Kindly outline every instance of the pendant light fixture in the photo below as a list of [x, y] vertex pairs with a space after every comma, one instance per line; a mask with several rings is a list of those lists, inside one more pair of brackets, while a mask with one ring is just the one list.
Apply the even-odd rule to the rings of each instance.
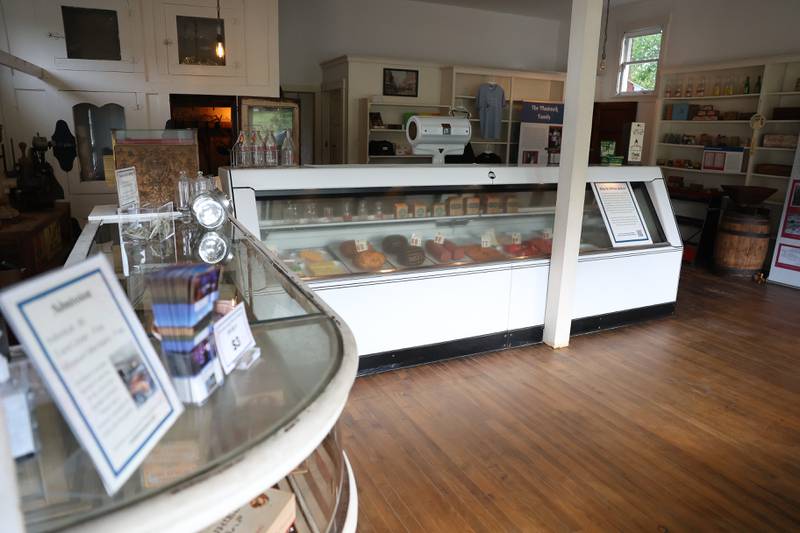
[[605, 73], [607, 67], [606, 53], [608, 34], [609, 12], [610, 2], [612, 0], [605, 0], [606, 4], [605, 15], [605, 20], [603, 32], [603, 42], [601, 58], [599, 66], [600, 73]]
[[218, 58], [223, 59], [225, 56], [225, 52], [222, 31], [222, 21], [220, 15], [220, 0], [217, 0], [217, 25], [216, 46], [215, 51]]

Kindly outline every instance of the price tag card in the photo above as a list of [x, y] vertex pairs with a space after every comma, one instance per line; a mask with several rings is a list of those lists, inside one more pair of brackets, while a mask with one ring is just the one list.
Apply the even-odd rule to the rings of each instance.
[[22, 344], [76, 438], [93, 462], [108, 493], [113, 495], [137, 469], [183, 411], [183, 406], [161, 361], [104, 255], [97, 254], [71, 267], [59, 269], [16, 285], [0, 293], [0, 308]]
[[225, 373], [229, 374], [235, 369], [240, 358], [256, 344], [246, 315], [244, 302], [241, 302], [230, 312], [218, 320], [214, 325], [214, 334], [219, 358]]
[[485, 248], [489, 248], [492, 247], [491, 239], [488, 233], [489, 232], [482, 234], [481, 241], [481, 247]]
[[421, 247], [422, 245], [422, 241], [421, 237], [416, 234], [412, 234], [409, 240], [410, 245], [412, 246]]
[[355, 240], [355, 248], [357, 252], [364, 252], [368, 250], [368, 244], [366, 240]]
[[517, 232], [513, 232], [511, 236], [511, 238], [512, 244], [516, 245], [520, 245], [522, 241], [521, 234], [522, 233]]
[[134, 208], [140, 206], [140, 198], [138, 188], [136, 170], [134, 166], [128, 168], [120, 169], [115, 171], [116, 184], [118, 195], [119, 208]]
[[437, 233], [434, 238], [434, 241], [436, 244], [443, 245], [445, 241], [445, 236], [441, 233]]

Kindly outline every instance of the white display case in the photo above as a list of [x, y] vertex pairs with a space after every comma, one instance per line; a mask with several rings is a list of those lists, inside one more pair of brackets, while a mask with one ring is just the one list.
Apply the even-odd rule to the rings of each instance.
[[[553, 226], [558, 168], [553, 167], [405, 166], [337, 166], [284, 169], [220, 169], [222, 186], [232, 197], [237, 218], [281, 258], [285, 267], [306, 280], [310, 288], [348, 323], [357, 341], [361, 372], [378, 370], [541, 341], [549, 268], [549, 247]], [[682, 256], [682, 245], [661, 171], [654, 167], [589, 167], [573, 322], [573, 334], [673, 312]], [[652, 243], [621, 248], [613, 246], [592, 184], [627, 183]], [[394, 255], [390, 237], [419, 238], [425, 258]], [[461, 260], [439, 260], [427, 241], [446, 240], [468, 252]], [[352, 249], [357, 242], [384, 256], [385, 263], [354, 262]], [[461, 210], [449, 211], [450, 199], [463, 201]]]

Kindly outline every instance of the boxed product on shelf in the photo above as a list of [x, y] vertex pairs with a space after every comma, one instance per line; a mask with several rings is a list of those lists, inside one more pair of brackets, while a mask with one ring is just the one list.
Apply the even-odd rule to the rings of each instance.
[[753, 172], [760, 174], [766, 174], [778, 176], [790, 176], [792, 168], [791, 165], [773, 164], [756, 164]]
[[796, 148], [798, 144], [798, 136], [789, 134], [765, 134], [762, 139], [762, 147], [781, 148]]
[[773, 111], [773, 120], [800, 120], [800, 107], [776, 107]]
[[703, 152], [702, 169], [704, 170], [724, 172], [741, 172], [744, 153], [743, 148], [723, 147], [705, 147]]

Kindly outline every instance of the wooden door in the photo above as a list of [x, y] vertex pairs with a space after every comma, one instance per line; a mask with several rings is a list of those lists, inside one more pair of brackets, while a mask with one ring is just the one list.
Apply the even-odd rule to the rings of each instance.
[[341, 164], [345, 163], [346, 137], [346, 108], [344, 80], [336, 86], [323, 89], [321, 93], [322, 121], [322, 164]]

